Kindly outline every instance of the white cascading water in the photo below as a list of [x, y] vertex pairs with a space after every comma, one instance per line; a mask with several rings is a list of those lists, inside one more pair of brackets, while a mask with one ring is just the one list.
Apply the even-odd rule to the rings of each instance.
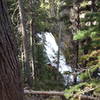
[[[41, 43], [42, 42], [44, 41], [45, 45], [44, 46], [46, 50], [47, 55], [51, 63], [51, 65], [57, 67], [57, 60], [58, 46], [54, 37], [52, 34], [53, 33], [47, 32], [41, 32], [43, 33], [38, 33], [38, 35], [41, 39]], [[62, 74], [66, 71], [70, 71], [71, 72], [72, 71], [70, 66], [66, 64], [66, 61], [64, 56], [62, 52], [61, 52], [60, 56], [59, 65], [59, 72], [63, 73]]]

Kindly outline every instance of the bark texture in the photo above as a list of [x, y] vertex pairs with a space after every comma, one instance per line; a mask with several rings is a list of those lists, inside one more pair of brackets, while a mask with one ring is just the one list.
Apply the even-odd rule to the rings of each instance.
[[6, 0], [0, 0], [0, 100], [23, 100], [22, 94], [23, 94], [21, 87], [21, 83], [20, 79], [19, 68], [18, 62], [15, 55], [16, 55], [15, 53], [14, 44], [11, 37], [13, 33], [11, 31], [11, 26], [8, 16], [7, 7]]
[[38, 91], [28, 90], [24, 90], [24, 93], [27, 94], [40, 95], [51, 95], [64, 96], [64, 92], [54, 91]]

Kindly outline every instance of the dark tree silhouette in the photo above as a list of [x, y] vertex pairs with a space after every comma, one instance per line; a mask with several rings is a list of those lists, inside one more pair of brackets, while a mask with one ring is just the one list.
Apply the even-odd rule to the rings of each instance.
[[14, 43], [12, 40], [13, 36], [13, 32], [11, 30], [11, 23], [8, 16], [7, 7], [6, 0], [0, 0], [0, 100], [23, 100], [23, 95], [22, 97], [23, 93], [22, 91], [21, 84], [19, 70], [19, 65], [16, 57], [16, 53], [14, 52], [16, 52], [15, 48]]

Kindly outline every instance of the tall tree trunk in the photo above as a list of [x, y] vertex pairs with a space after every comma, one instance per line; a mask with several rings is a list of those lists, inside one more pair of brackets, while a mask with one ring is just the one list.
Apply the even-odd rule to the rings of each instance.
[[24, 67], [25, 78], [26, 84], [27, 82], [29, 86], [32, 87], [32, 83], [34, 83], [32, 81], [34, 77], [32, 77], [32, 70], [34, 70], [34, 68], [32, 56], [32, 50], [31, 37], [29, 32], [27, 32], [27, 28], [26, 24], [27, 26], [27, 21], [25, 20], [27, 20], [25, 15], [24, 8], [24, 4], [23, 0], [18, 0], [19, 4], [19, 8], [20, 18], [21, 23], [22, 37], [23, 41], [22, 42], [22, 61], [23, 59], [22, 63], [23, 61], [22, 67]]
[[0, 0], [0, 100], [23, 100], [23, 96], [22, 96], [23, 94], [21, 86], [21, 82], [20, 78], [19, 67], [18, 60], [17, 62], [15, 51], [14, 44], [12, 40], [11, 36], [13, 36], [12, 34], [10, 21], [8, 17], [7, 7], [6, 0]]
[[[70, 15], [70, 20], [72, 24], [71, 31], [72, 29], [72, 34], [73, 36], [78, 33], [76, 32], [78, 31], [80, 27], [80, 23], [79, 12], [79, 6], [78, 2], [76, 3], [77, 2], [73, 2], [73, 7], [71, 8]], [[78, 55], [79, 51], [79, 44], [78, 40], [72, 40], [72, 56], [73, 54], [72, 59], [72, 66], [74, 70], [74, 74], [75, 72], [76, 74], [76, 69], [80, 68], [79, 67], [78, 65], [79, 53]], [[77, 75], [75, 74], [73, 76], [74, 80], [74, 84], [78, 83], [77, 82]]]
[[[73, 2], [73, 7], [71, 8], [70, 15], [70, 20], [72, 24], [71, 30], [72, 32], [73, 37], [77, 32], [79, 29], [80, 20], [79, 19], [79, 5], [74, 3]], [[73, 48], [71, 49], [73, 49], [72, 52], [73, 55], [72, 60], [72, 67], [74, 68], [78, 68], [78, 56], [79, 44], [77, 40], [72, 40], [72, 42]]]
[[60, 56], [61, 48], [61, 44], [62, 32], [62, 25], [63, 23], [62, 22], [58, 22], [59, 24], [59, 29], [58, 42], [58, 47], [57, 60], [57, 68], [59, 72], [60, 62]]
[[31, 12], [31, 19], [32, 19], [30, 23], [30, 32], [32, 37], [31, 42], [32, 40], [32, 54], [34, 67], [32, 73], [33, 73], [34, 81], [36, 77], [36, 57], [35, 53], [36, 49], [36, 34], [37, 36], [36, 31], [36, 26], [35, 21], [36, 23], [35, 19], [36, 17], [35, 13], [35, 9], [38, 7], [34, 8], [34, 7], [37, 3], [37, 6], [39, 2], [38, 0], [36, 4], [36, 1], [32, 0], [29, 1]]

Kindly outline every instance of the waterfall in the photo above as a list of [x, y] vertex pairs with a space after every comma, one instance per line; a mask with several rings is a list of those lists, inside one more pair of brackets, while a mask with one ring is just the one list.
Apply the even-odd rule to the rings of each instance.
[[[54, 37], [52, 34], [53, 33], [47, 32], [40, 32], [42, 33], [38, 33], [38, 35], [41, 39], [41, 42], [44, 42], [44, 46], [46, 51], [46, 53], [49, 59], [52, 66], [57, 67], [57, 60], [58, 46]], [[70, 66], [66, 64], [66, 61], [64, 56], [62, 52], [60, 54], [59, 67], [59, 72], [63, 73], [62, 74], [66, 71], [68, 71], [72, 72], [72, 70]]]

